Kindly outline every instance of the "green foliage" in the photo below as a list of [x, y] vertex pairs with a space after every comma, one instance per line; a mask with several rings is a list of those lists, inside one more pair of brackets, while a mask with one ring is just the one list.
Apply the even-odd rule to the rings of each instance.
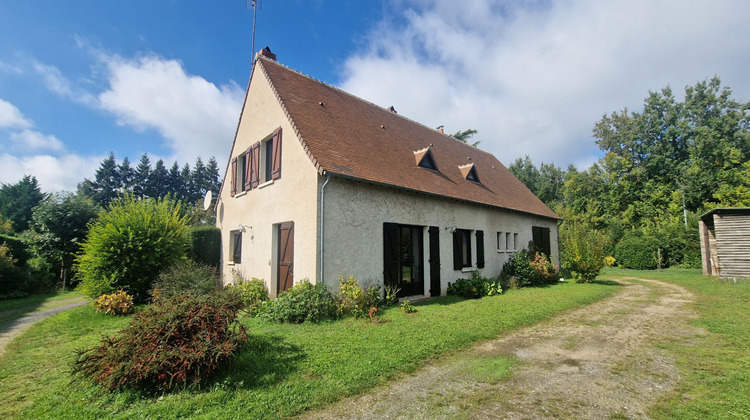
[[417, 309], [413, 307], [413, 306], [409, 300], [407, 299], [408, 300], [404, 300], [400, 308], [403, 313], [408, 314], [416, 313]]
[[81, 280], [80, 288], [87, 295], [93, 298], [122, 289], [132, 295], [137, 302], [142, 302], [148, 299], [148, 292], [161, 271], [184, 257], [187, 244], [185, 233], [187, 224], [185, 218], [179, 215], [179, 205], [167, 199], [158, 199], [137, 200], [132, 196], [128, 196], [112, 203], [109, 211], [103, 212], [92, 226], [82, 248], [82, 253], [77, 259], [78, 276]]
[[247, 338], [245, 328], [236, 322], [241, 303], [237, 298], [230, 294], [196, 295], [188, 292], [154, 304], [134, 316], [131, 324], [112, 337], [104, 337], [100, 345], [84, 350], [79, 350], [73, 366], [73, 374], [91, 380], [107, 390], [135, 389], [150, 392], [171, 390], [190, 385], [198, 385], [228, 362]]
[[235, 284], [231, 284], [226, 287], [229, 291], [238, 295], [242, 301], [245, 309], [251, 317], [257, 315], [266, 308], [262, 303], [269, 300], [269, 294], [264, 280], [256, 278], [251, 278], [250, 280], [246, 280], [236, 277]]
[[97, 312], [102, 312], [116, 316], [129, 314], [133, 312], [133, 297], [129, 295], [122, 290], [120, 290], [113, 294], [105, 294], [101, 296], [94, 302], [95, 310]]
[[577, 282], [587, 283], [593, 281], [598, 275], [605, 264], [606, 248], [608, 241], [605, 235], [586, 224], [573, 221], [563, 224], [560, 231], [561, 247], [561, 259], [564, 266], [573, 272], [574, 277]]
[[459, 296], [468, 299], [480, 298], [484, 296], [492, 296], [502, 294], [502, 288], [498, 279], [490, 279], [481, 275], [481, 271], [477, 270], [472, 270], [470, 279], [460, 278], [453, 283], [448, 282], [447, 295]]
[[[502, 282], [506, 284], [508, 288], [513, 288], [533, 286], [539, 286], [547, 284], [556, 284], [559, 278], [559, 273], [548, 257], [541, 253], [538, 253], [533, 250], [522, 250], [515, 253], [503, 266], [500, 277]], [[530, 246], [534, 245], [530, 242]]]
[[19, 233], [27, 230], [32, 217], [32, 209], [35, 207], [44, 199], [45, 195], [41, 192], [37, 181], [35, 177], [26, 174], [17, 184], [3, 184], [0, 187], [0, 214], [2, 214], [4, 219], [10, 220], [15, 231]]
[[303, 279], [288, 290], [282, 293], [274, 300], [268, 303], [266, 310], [260, 315], [266, 319], [276, 322], [296, 323], [311, 322], [319, 322], [337, 318], [338, 314], [336, 300], [324, 284], [311, 284], [308, 279]]
[[88, 234], [88, 227], [92, 220], [96, 218], [100, 209], [92, 200], [86, 197], [73, 195], [69, 193], [61, 193], [48, 197], [33, 209], [31, 226], [34, 232], [32, 236], [35, 253], [44, 258], [54, 266], [66, 270], [72, 266], [76, 255], [80, 250], [80, 244]]
[[615, 249], [615, 258], [621, 267], [633, 269], [653, 269], [657, 268], [657, 261], [656, 256], [659, 245], [658, 241], [653, 237], [649, 236], [645, 236], [639, 231], [634, 231], [627, 234], [617, 245]]
[[4, 242], [0, 244], [0, 299], [18, 298], [23, 297], [28, 295], [28, 278], [25, 271], [17, 266], [17, 260], [13, 255], [9, 246]]
[[189, 243], [190, 247], [188, 252], [188, 256], [195, 261], [214, 267], [218, 268], [220, 264], [221, 242], [221, 230], [215, 226], [205, 225], [191, 227], [188, 231]]
[[344, 278], [343, 274], [339, 274], [339, 292], [336, 298], [338, 313], [343, 316], [351, 315], [358, 319], [369, 315], [370, 308], [379, 306], [380, 302], [380, 287], [367, 286], [364, 288], [360, 287], [353, 275]]
[[383, 300], [379, 306], [384, 308], [394, 306], [398, 303], [399, 298], [398, 295], [401, 289], [396, 286], [386, 285], [384, 288], [384, 296]]
[[15, 264], [20, 267], [26, 267], [28, 260], [32, 257], [30, 245], [25, 238], [0, 234], [0, 243], [4, 243], [9, 249], [9, 251], [17, 261]]
[[464, 143], [469, 144], [474, 147], [478, 147], [481, 142], [481, 140], [470, 143], [469, 142], [478, 131], [474, 129], [468, 129], [463, 131], [459, 131], [451, 135], [451, 136]]
[[167, 268], [159, 274], [153, 285], [153, 295], [157, 295], [161, 298], [169, 298], [189, 291], [197, 295], [205, 295], [215, 293], [221, 289], [222, 283], [214, 268], [188, 259], [182, 259]]

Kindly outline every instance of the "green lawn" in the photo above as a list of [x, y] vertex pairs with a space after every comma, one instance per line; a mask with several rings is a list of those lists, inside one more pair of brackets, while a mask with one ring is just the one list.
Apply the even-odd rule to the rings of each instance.
[[378, 384], [418, 368], [434, 358], [450, 354], [507, 331], [547, 319], [564, 310], [584, 305], [612, 294], [619, 287], [609, 284], [578, 285], [565, 283], [551, 287], [516, 290], [503, 295], [468, 301], [450, 297], [439, 298], [416, 306], [416, 314], [403, 314], [397, 307], [383, 312], [383, 323], [349, 319], [325, 324], [282, 325], [251, 319], [245, 321], [252, 336], [249, 344], [228, 371], [207, 389], [186, 391], [159, 397], [142, 396], [135, 393], [104, 394], [86, 382], [72, 382], [68, 372], [74, 349], [95, 345], [103, 334], [112, 334], [128, 322], [127, 318], [117, 318], [95, 313], [90, 305], [68, 311], [36, 325], [8, 348], [8, 353], [0, 361], [0, 418], [139, 418], [276, 418], [287, 417], [365, 391]]
[[43, 306], [46, 308], [57, 306], [56, 302], [71, 299], [79, 298], [83, 296], [78, 292], [70, 291], [68, 292], [54, 293], [50, 294], [32, 295], [25, 298], [6, 300], [0, 300], [0, 324], [19, 318], [28, 313], [39, 309]]
[[661, 272], [609, 269], [603, 274], [605, 278], [636, 277], [662, 280], [683, 286], [695, 294], [696, 301], [693, 307], [700, 317], [692, 322], [707, 332], [688, 345], [667, 342], [662, 345], [675, 355], [681, 372], [681, 380], [676, 389], [652, 409], [651, 415], [656, 418], [703, 419], [750, 419], [750, 280], [740, 280], [736, 282], [721, 282], [716, 278], [703, 276], [700, 270], [665, 270]]

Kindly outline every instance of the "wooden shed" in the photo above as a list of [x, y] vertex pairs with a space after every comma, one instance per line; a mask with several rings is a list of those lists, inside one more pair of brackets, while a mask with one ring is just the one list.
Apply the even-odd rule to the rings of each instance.
[[701, 216], [700, 228], [701, 250], [703, 273], [709, 275], [718, 276], [722, 279], [743, 278], [750, 278], [750, 208], [720, 208], [709, 211]]

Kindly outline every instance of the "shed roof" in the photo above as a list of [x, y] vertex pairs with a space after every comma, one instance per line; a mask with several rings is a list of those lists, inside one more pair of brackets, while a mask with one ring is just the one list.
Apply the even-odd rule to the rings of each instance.
[[746, 215], [750, 215], [750, 207], [737, 207], [733, 208], [716, 208], [708, 211], [699, 217], [703, 220], [710, 216], [714, 214], [723, 214]]
[[[296, 132], [299, 139], [319, 173], [379, 184], [551, 218], [560, 218], [552, 211], [491, 154], [383, 108], [293, 70], [261, 55], [256, 62], [270, 84]], [[420, 168], [415, 161], [415, 154], [426, 149], [430, 150], [438, 171]], [[468, 181], [461, 168], [472, 163], [480, 183]]]

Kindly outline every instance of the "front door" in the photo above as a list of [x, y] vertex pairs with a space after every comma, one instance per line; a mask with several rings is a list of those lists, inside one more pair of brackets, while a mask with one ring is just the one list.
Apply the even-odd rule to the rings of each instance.
[[278, 283], [278, 294], [289, 289], [293, 286], [293, 262], [294, 240], [294, 222], [286, 222], [279, 225], [278, 234], [278, 265], [277, 269]]
[[439, 228], [435, 226], [431, 226], [428, 230], [429, 234], [429, 242], [430, 252], [429, 256], [430, 270], [430, 296], [440, 296], [441, 292], [440, 277], [440, 265], [439, 242]]
[[385, 285], [400, 288], [399, 296], [424, 295], [423, 240], [423, 227], [416, 226], [400, 225], [393, 223], [384, 223], [384, 275]]

